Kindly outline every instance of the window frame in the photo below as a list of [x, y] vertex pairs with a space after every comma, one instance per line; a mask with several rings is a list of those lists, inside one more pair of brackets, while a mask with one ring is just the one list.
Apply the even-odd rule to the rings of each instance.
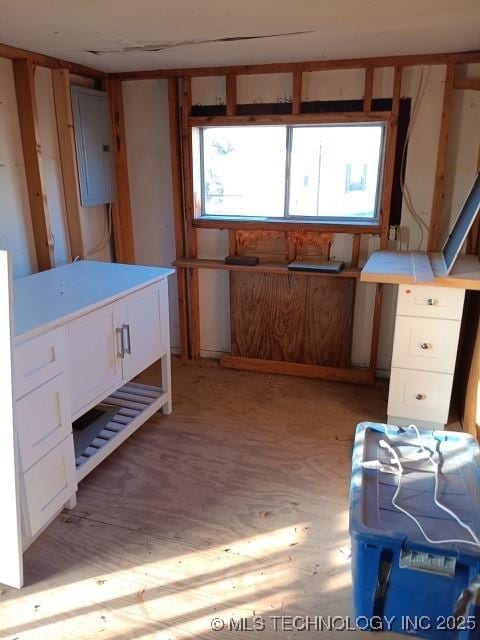
[[[288, 118], [268, 123], [262, 118], [258, 121], [230, 122], [223, 118], [209, 118], [208, 122], [191, 125], [192, 155], [192, 172], [194, 212], [192, 223], [194, 227], [225, 229], [272, 229], [286, 228], [294, 230], [316, 227], [325, 232], [334, 232], [375, 233], [381, 231], [383, 220], [383, 193], [385, 186], [385, 167], [391, 123], [388, 119], [380, 117], [364, 120], [359, 113], [358, 120], [328, 122], [303, 122], [301, 115], [295, 122]], [[382, 131], [381, 136], [375, 205], [376, 216], [369, 218], [346, 216], [305, 216], [288, 214], [290, 186], [291, 179], [290, 164], [294, 128], [323, 127], [327, 126], [338, 127], [352, 126], [380, 126]], [[282, 216], [269, 217], [265, 216], [241, 216], [208, 214], [202, 213], [205, 209], [204, 165], [203, 144], [203, 131], [208, 128], [227, 127], [237, 127], [243, 125], [252, 126], [281, 126], [286, 128], [286, 148], [284, 210]], [[195, 167], [196, 159], [199, 166]]]

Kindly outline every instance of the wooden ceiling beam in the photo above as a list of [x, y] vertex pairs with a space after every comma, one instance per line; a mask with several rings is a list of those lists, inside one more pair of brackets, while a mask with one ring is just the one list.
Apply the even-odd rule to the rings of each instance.
[[108, 74], [103, 71], [83, 65], [42, 54], [10, 46], [6, 44], [0, 43], [0, 57], [13, 60], [29, 60], [36, 65], [53, 69], [66, 69], [73, 74], [99, 79], [106, 78]]
[[123, 72], [110, 74], [110, 77], [118, 78], [123, 80], [136, 79], [147, 79], [177, 77], [198, 77], [240, 75], [248, 75], [281, 73], [308, 72], [341, 69], [356, 69], [367, 68], [415, 66], [420, 65], [441, 65], [449, 63], [464, 64], [480, 62], [480, 51], [470, 51], [466, 52], [389, 56], [353, 59], [324, 60], [246, 65], [238, 65], [211, 67], [179, 68]]

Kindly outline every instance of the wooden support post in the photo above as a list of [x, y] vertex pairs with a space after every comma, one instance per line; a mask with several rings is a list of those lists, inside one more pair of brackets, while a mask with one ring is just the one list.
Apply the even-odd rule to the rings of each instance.
[[[182, 78], [182, 153], [184, 184], [184, 195], [187, 238], [187, 258], [197, 258], [197, 229], [193, 226], [194, 208], [193, 183], [192, 152], [192, 132], [189, 123], [192, 101], [191, 78]], [[188, 269], [188, 301], [189, 323], [189, 343], [190, 357], [194, 360], [200, 358], [200, 330], [199, 307], [199, 274], [198, 269]]]
[[380, 242], [380, 249], [386, 249], [388, 244], [388, 237], [390, 213], [393, 182], [396, 149], [398, 126], [398, 121], [401, 91], [402, 67], [395, 67], [394, 78], [392, 101], [392, 118], [388, 126], [387, 133], [385, 162], [383, 178], [381, 205], [381, 212], [382, 226]]
[[292, 114], [296, 115], [301, 113], [302, 91], [302, 71], [294, 71], [293, 74], [292, 99]]
[[363, 110], [370, 113], [372, 106], [373, 87], [374, 71], [374, 67], [369, 67], [365, 69], [365, 80], [364, 99]]
[[43, 173], [36, 98], [34, 75], [34, 66], [31, 60], [14, 60], [13, 65], [18, 112], [23, 151], [26, 179], [37, 260], [39, 270], [45, 270], [55, 266], [54, 253]]
[[233, 75], [226, 75], [226, 116], [233, 116], [236, 114], [237, 98], [237, 76]]
[[236, 231], [234, 230], [229, 230], [229, 255], [235, 255], [237, 252], [237, 240]]
[[354, 234], [353, 239], [352, 246], [351, 267], [358, 268], [360, 250], [361, 234]]
[[377, 363], [380, 330], [381, 314], [382, 301], [383, 289], [381, 284], [377, 284], [376, 287], [373, 318], [372, 329], [371, 347], [369, 367], [372, 378], [372, 382], [374, 382]]
[[122, 81], [115, 79], [109, 79], [107, 83], [110, 105], [112, 123], [114, 160], [116, 181], [116, 200], [112, 204], [112, 216], [115, 254], [116, 262], [135, 264], [133, 232], [127, 158], [124, 113], [122, 87]]
[[77, 169], [70, 91], [70, 75], [68, 69], [53, 69], [52, 75], [54, 99], [61, 168], [65, 202], [68, 234], [71, 255], [72, 259], [84, 257], [84, 249], [81, 224], [80, 209], [81, 205]]
[[[183, 208], [183, 194], [180, 137], [179, 110], [178, 79], [169, 77], [168, 84], [169, 122], [172, 189], [175, 236], [176, 258], [185, 258], [185, 230]], [[188, 358], [188, 319], [187, 296], [187, 273], [185, 268], [177, 268], [177, 284], [179, 315], [179, 325], [181, 357], [184, 359]]]
[[448, 139], [452, 105], [454, 82], [455, 69], [453, 63], [449, 63], [446, 68], [446, 72], [440, 130], [439, 137], [435, 178], [427, 249], [432, 252], [437, 250], [438, 246], [438, 237], [442, 206], [444, 197], [445, 176], [448, 144]]

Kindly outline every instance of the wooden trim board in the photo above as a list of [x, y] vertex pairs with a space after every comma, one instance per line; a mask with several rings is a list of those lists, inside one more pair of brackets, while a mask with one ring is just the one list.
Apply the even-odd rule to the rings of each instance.
[[341, 368], [280, 361], [267, 360], [226, 355], [220, 359], [220, 366], [227, 368], [265, 373], [289, 375], [357, 384], [372, 384], [375, 380], [370, 369]]

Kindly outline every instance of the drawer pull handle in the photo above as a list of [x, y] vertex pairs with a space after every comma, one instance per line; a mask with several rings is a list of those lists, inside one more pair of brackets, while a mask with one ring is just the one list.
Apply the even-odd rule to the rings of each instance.
[[415, 397], [418, 400], [424, 400], [426, 397], [426, 395], [422, 393], [417, 393]]
[[434, 298], [428, 298], [427, 300], [427, 304], [430, 306], [434, 306], [438, 304], [438, 300]]
[[431, 345], [428, 343], [424, 342], [420, 344], [420, 348], [423, 350], [427, 350], [431, 348]]
[[[131, 346], [130, 329], [130, 325], [128, 324], [123, 324], [122, 327], [122, 343], [124, 346], [124, 353], [131, 355]], [[124, 342], [124, 337], [126, 334], [126, 339]]]
[[125, 355], [124, 343], [123, 338], [123, 329], [119, 327], [117, 329], [116, 327], [117, 343], [117, 347], [119, 343], [121, 345], [120, 346], [117, 352], [117, 357], [119, 357], [123, 359]]

